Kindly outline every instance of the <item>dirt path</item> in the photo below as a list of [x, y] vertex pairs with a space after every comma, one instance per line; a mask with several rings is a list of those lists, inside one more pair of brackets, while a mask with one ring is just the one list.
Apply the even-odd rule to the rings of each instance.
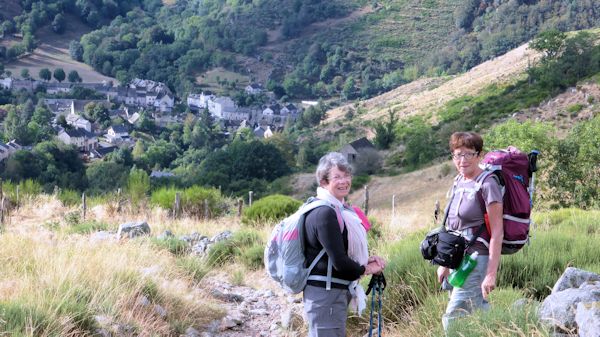
[[225, 318], [214, 322], [208, 328], [204, 335], [224, 337], [260, 337], [271, 336], [288, 337], [305, 335], [303, 319], [301, 318], [302, 310], [301, 295], [287, 295], [262, 270], [257, 272], [251, 272], [245, 276], [247, 282], [252, 285], [234, 285], [227, 281], [230, 277], [223, 273], [216, 273], [204, 279], [201, 285], [204, 292], [213, 297], [226, 312]]

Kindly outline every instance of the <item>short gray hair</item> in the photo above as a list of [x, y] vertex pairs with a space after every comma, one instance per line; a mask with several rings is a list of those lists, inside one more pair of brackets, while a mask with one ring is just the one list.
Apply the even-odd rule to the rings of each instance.
[[349, 163], [345, 156], [338, 152], [330, 152], [320, 158], [318, 166], [316, 170], [316, 174], [317, 184], [320, 185], [323, 180], [329, 183], [328, 176], [332, 168], [336, 167], [340, 170], [347, 173], [352, 174], [352, 167]]

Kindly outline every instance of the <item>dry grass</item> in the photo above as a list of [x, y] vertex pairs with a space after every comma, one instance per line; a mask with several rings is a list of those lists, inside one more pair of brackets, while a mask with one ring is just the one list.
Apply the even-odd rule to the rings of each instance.
[[112, 81], [118, 83], [115, 79], [103, 75], [97, 72], [87, 64], [80, 62], [71, 59], [69, 53], [69, 43], [73, 40], [79, 40], [82, 35], [91, 31], [89, 27], [83, 24], [77, 17], [70, 14], [65, 14], [67, 26], [64, 33], [59, 35], [53, 32], [49, 26], [42, 27], [36, 33], [36, 39], [40, 41], [39, 46], [31, 53], [25, 55], [12, 62], [5, 64], [5, 69], [11, 71], [13, 75], [19, 77], [22, 69], [27, 68], [32, 78], [38, 79], [39, 71], [43, 68], [47, 68], [52, 71], [57, 68], [61, 68], [67, 73], [72, 70], [76, 70], [84, 82], [93, 82]]
[[[75, 315], [70, 315], [68, 310], [77, 305], [84, 305], [84, 311], [90, 315], [100, 315], [110, 322], [133, 325], [140, 336], [157, 334], [165, 336], [175, 334], [175, 327], [190, 326], [200, 328], [223, 315], [222, 310], [210, 303], [204, 292], [197, 291], [195, 282], [176, 262], [176, 258], [165, 250], [159, 250], [146, 240], [120, 241], [90, 241], [87, 235], [68, 235], [61, 231], [54, 232], [44, 225], [53, 222], [66, 227], [61, 218], [66, 212], [76, 210], [64, 206], [52, 196], [41, 196], [23, 204], [21, 208], [13, 212], [3, 234], [0, 238], [0, 261], [2, 268], [0, 275], [0, 298], [6, 303], [16, 303], [43, 313], [52, 321], [51, 328], [64, 336], [83, 334]], [[231, 222], [224, 219], [206, 222], [189, 219], [183, 219], [171, 222], [163, 211], [154, 211], [147, 219], [143, 214], [132, 217], [149, 221], [155, 234], [167, 228], [177, 233], [188, 234], [194, 231], [210, 235], [226, 229], [232, 229]], [[98, 212], [89, 214], [94, 220], [108, 222], [115, 225], [115, 230], [120, 222], [131, 220], [132, 215], [114, 215]], [[162, 306], [168, 313], [166, 317], [160, 317], [153, 308], [156, 304]], [[143, 295], [150, 299], [152, 305], [142, 305], [139, 298]], [[146, 289], [156, 289], [148, 294]]]
[[[452, 168], [444, 177], [444, 166], [453, 164], [449, 163], [442, 163], [417, 171], [397, 176], [387, 177], [373, 177], [369, 184], [369, 215], [374, 217], [383, 223], [389, 224], [391, 229], [397, 232], [403, 233], [428, 226], [432, 223], [436, 199], [441, 203], [442, 211], [445, 203], [446, 193], [452, 184], [454, 172]], [[352, 194], [349, 199], [352, 203], [362, 206], [364, 202], [364, 188]], [[392, 214], [392, 199], [395, 194], [395, 214]]]
[[[365, 101], [362, 105], [369, 111], [358, 118], [365, 120], [374, 120], [387, 114], [388, 109], [395, 109], [400, 117], [415, 115], [422, 115], [436, 112], [446, 103], [452, 99], [465, 95], [475, 95], [490, 84], [497, 84], [510, 83], [519, 77], [526, 69], [529, 63], [533, 63], [539, 56], [529, 49], [527, 43], [503, 55], [481, 64], [464, 73], [453, 78], [441, 79], [421, 79], [399, 87], [391, 91]], [[343, 118], [345, 113], [353, 105], [346, 105], [328, 111], [326, 124]]]

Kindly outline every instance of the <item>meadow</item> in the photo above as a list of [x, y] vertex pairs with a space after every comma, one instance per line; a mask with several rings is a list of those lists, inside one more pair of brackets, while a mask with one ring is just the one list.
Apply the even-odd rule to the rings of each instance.
[[[211, 220], [196, 216], [173, 219], [166, 210], [149, 201], [136, 212], [125, 206], [120, 212], [111, 198], [97, 199], [92, 205], [86, 219], [79, 217], [78, 205], [63, 204], [58, 195], [42, 195], [34, 183], [22, 183], [18, 210], [14, 208], [0, 235], [0, 259], [2, 266], [0, 277], [0, 331], [13, 336], [76, 336], [93, 334], [99, 317], [117, 322], [125, 322], [139, 334], [179, 335], [189, 326], [202, 326], [223, 316], [223, 310], [199, 290], [206, 275], [218, 275], [259, 288], [277, 286], [267, 279], [262, 268], [262, 254], [265, 240], [275, 221], [244, 221], [231, 211]], [[548, 336], [548, 332], [537, 321], [537, 307], [566, 267], [572, 266], [600, 273], [600, 246], [593, 244], [599, 239], [600, 231], [595, 225], [600, 217], [600, 210], [561, 209], [549, 211], [537, 211], [530, 244], [517, 254], [503, 257], [499, 274], [499, 288], [489, 297], [493, 308], [487, 312], [478, 312], [462, 321], [459, 331], [450, 331], [449, 336]], [[442, 336], [440, 319], [447, 301], [447, 293], [440, 291], [435, 278], [435, 267], [422, 259], [418, 246], [428, 228], [394, 225], [389, 210], [374, 208], [370, 216], [374, 225], [369, 240], [372, 252], [384, 256], [389, 262], [385, 272], [388, 284], [383, 297], [384, 331], [385, 336]], [[147, 220], [152, 226], [152, 236], [126, 241], [91, 239], [97, 230], [116, 230], [118, 224], [135, 218]], [[235, 233], [231, 240], [215, 245], [204, 259], [190, 256], [179, 236], [195, 232], [210, 236], [227, 229]], [[368, 324], [368, 316], [352, 317], [349, 322], [350, 336], [362, 336]], [[4, 190], [9, 199], [14, 201], [15, 186], [5, 183]], [[161, 318], [154, 309], [157, 305], [166, 309], [170, 315]], [[160, 238], [156, 236], [168, 229], [175, 234], [175, 238]], [[155, 198], [162, 199], [169, 190], [160, 190]], [[258, 204], [272, 213], [274, 209]], [[288, 336], [303, 332], [301, 328]], [[257, 215], [248, 211], [247, 217]], [[139, 304], [149, 301], [151, 306]], [[274, 197], [272, 202], [282, 201]]]

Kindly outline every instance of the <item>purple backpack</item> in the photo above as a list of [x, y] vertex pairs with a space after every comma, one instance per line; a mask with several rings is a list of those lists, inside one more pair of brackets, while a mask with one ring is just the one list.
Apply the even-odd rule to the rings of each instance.
[[[503, 211], [504, 237], [502, 245], [502, 254], [512, 254], [520, 250], [529, 240], [529, 233], [531, 222], [530, 216], [532, 207], [532, 200], [534, 189], [534, 172], [538, 169], [536, 164], [538, 152], [534, 150], [528, 155], [511, 146], [504, 150], [495, 150], [487, 153], [480, 164], [485, 171], [481, 178], [481, 182], [488, 176], [494, 174], [502, 187], [503, 195]], [[485, 214], [487, 230], [480, 237], [489, 242], [490, 236], [490, 231], [487, 214]], [[482, 208], [486, 209], [481, 196]]]

